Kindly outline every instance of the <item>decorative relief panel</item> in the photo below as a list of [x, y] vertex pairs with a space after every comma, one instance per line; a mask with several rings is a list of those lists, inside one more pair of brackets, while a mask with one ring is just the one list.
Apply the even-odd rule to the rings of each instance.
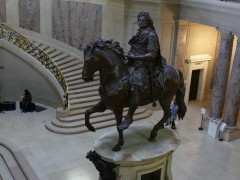
[[6, 0], [0, 0], [0, 22], [6, 22]]
[[40, 32], [40, 0], [19, 0], [19, 26], [26, 29], [37, 32]]
[[102, 29], [102, 6], [94, 4], [77, 2], [70, 1], [52, 0], [53, 33], [53, 38], [54, 38], [76, 48], [81, 50], [91, 41], [93, 41], [101, 37]]

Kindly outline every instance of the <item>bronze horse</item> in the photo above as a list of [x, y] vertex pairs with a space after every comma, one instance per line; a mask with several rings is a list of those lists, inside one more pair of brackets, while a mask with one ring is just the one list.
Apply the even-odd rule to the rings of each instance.
[[[128, 107], [129, 108], [126, 118], [132, 118], [133, 114], [128, 112], [133, 110], [129, 107], [130, 91], [131, 86], [128, 81], [131, 74], [131, 66], [125, 63], [125, 58], [123, 50], [118, 43], [111, 40], [98, 40], [87, 45], [84, 51], [84, 63], [82, 77], [86, 82], [93, 80], [93, 76], [96, 71], [99, 71], [100, 75], [100, 82], [99, 93], [101, 100], [93, 107], [85, 111], [85, 125], [89, 130], [94, 132], [95, 128], [89, 123], [89, 118], [92, 113], [99, 112], [103, 112], [108, 109], [113, 110], [116, 120], [119, 137], [117, 144], [113, 147], [112, 151], [120, 151], [124, 143], [123, 130], [120, 126], [122, 120], [123, 108]], [[157, 130], [164, 128], [164, 124], [171, 114], [170, 109], [170, 102], [176, 94], [176, 102], [179, 108], [178, 113], [179, 118], [183, 119], [186, 112], [186, 107], [184, 101], [184, 96], [185, 92], [184, 83], [182, 72], [168, 65], [164, 65], [164, 89], [157, 87], [154, 88], [152, 93], [150, 85], [146, 88], [140, 91], [139, 101], [139, 105], [145, 105], [150, 103], [153, 101], [153, 92], [155, 98], [154, 100], [158, 100], [164, 112], [164, 116], [162, 118], [154, 127], [151, 132], [149, 140], [153, 140], [157, 135]]]

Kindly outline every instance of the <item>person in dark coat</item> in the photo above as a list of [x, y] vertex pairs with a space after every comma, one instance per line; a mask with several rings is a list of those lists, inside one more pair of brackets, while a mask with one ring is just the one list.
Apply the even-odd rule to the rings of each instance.
[[172, 123], [171, 128], [174, 129], [176, 128], [175, 123], [175, 121], [177, 118], [178, 107], [175, 101], [174, 103], [171, 110], [172, 118]]
[[31, 107], [32, 99], [31, 93], [26, 89], [24, 90], [24, 94], [21, 104], [22, 108], [22, 112], [30, 112]]

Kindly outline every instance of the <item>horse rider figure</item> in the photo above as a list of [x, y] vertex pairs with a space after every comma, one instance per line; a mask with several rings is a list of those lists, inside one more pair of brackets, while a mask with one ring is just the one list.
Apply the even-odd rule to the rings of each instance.
[[[129, 44], [131, 47], [126, 57], [129, 64], [133, 66], [132, 70], [130, 73], [129, 81], [131, 85], [131, 95], [130, 103], [129, 107], [132, 107], [133, 114], [139, 104], [139, 92], [149, 85], [152, 92], [153, 107], [157, 104], [155, 102], [156, 100], [154, 94], [154, 85], [164, 90], [164, 78], [163, 74], [164, 72], [164, 68], [162, 60], [166, 61], [161, 55], [159, 40], [154, 27], [153, 22], [148, 12], [140, 12], [137, 17], [139, 29], [138, 29], [136, 34], [130, 39]], [[132, 122], [132, 119], [130, 122], [124, 122], [126, 125], [119, 128], [123, 129], [127, 128]]]

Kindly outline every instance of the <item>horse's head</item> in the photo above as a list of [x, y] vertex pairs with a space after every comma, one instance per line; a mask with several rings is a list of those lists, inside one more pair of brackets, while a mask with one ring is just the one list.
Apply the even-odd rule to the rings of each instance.
[[100, 39], [87, 45], [85, 49], [84, 50], [84, 63], [82, 75], [83, 80], [88, 81], [92, 81], [93, 79], [93, 74], [97, 71], [99, 70], [101, 74], [108, 74], [108, 75], [114, 72], [115, 72], [117, 66], [118, 68], [119, 62], [123, 60], [124, 58], [124, 53], [122, 48], [121, 48], [119, 43], [112, 40], [104, 40]]
[[82, 79], [87, 82], [93, 80], [93, 74], [99, 69], [96, 62], [97, 59], [96, 58], [94, 55], [93, 51], [95, 47], [94, 44], [95, 43], [92, 43], [88, 44], [84, 50], [84, 64], [82, 74]]

